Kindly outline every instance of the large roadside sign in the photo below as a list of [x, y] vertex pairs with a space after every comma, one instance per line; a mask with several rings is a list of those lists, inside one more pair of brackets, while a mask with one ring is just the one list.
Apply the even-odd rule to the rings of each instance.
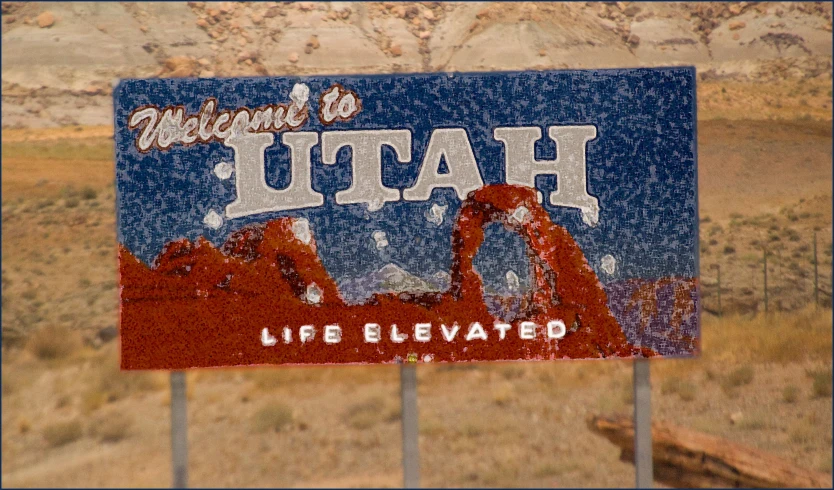
[[698, 353], [699, 337], [695, 70], [687, 67], [654, 69], [259, 78], [122, 80], [114, 91], [122, 369], [165, 369], [270, 364], [329, 364], [663, 357], [689, 357]]

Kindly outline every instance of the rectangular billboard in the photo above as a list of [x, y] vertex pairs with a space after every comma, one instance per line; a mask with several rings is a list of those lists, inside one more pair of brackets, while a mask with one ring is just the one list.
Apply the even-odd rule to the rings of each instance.
[[118, 231], [120, 270], [120, 332], [123, 369], [165, 369], [272, 364], [332, 364], [577, 359], [694, 356], [699, 346], [698, 249], [695, 70], [687, 68], [392, 75], [122, 80], [114, 92]]

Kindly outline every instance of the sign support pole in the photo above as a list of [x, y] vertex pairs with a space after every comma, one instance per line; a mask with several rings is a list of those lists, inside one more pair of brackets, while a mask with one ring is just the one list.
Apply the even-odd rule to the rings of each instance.
[[417, 386], [416, 364], [404, 361], [400, 366], [401, 388], [401, 407], [403, 467], [404, 488], [420, 488], [420, 467], [419, 454], [418, 431]]
[[653, 478], [652, 444], [651, 423], [651, 399], [650, 366], [648, 359], [635, 359], [633, 367], [634, 404], [635, 430], [635, 446], [634, 451], [636, 474], [636, 488], [652, 488]]
[[188, 456], [186, 395], [186, 380], [184, 371], [172, 371], [170, 375], [171, 393], [171, 438], [173, 481], [173, 488], [188, 488]]

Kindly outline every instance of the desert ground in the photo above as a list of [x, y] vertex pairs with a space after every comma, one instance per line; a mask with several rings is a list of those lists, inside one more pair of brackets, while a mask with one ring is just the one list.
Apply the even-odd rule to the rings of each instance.
[[[328, 47], [345, 35], [369, 55], [334, 68], [341, 72], [543, 68], [650, 65], [681, 61], [698, 67], [698, 164], [703, 309], [702, 354], [697, 360], [652, 360], [652, 417], [771, 452], [807, 469], [832, 473], [832, 260], [831, 5], [802, 4], [562, 4], [320, 3], [276, 4], [35, 4], [3, 3], [2, 257], [2, 485], [20, 487], [165, 487], [171, 484], [168, 376], [165, 372], [118, 371], [118, 290], [113, 149], [108, 90], [111, 76], [224, 76], [322, 72], [342, 53]], [[187, 372], [191, 486], [215, 487], [396, 487], [401, 485], [399, 371], [397, 366], [216, 369]], [[422, 485], [432, 487], [628, 487], [634, 484], [634, 466], [619, 460], [619, 450], [585, 426], [588, 414], [632, 413], [631, 363], [626, 360], [417, 366]], [[101, 50], [100, 37], [116, 45], [91, 68], [82, 49], [62, 58], [47, 50], [50, 42]], [[6, 55], [10, 45], [33, 47], [28, 61]], [[738, 46], [756, 29], [756, 39], [781, 39], [778, 51], [763, 41]], [[534, 46], [489, 50], [505, 37]], [[763, 256], [768, 253], [768, 313], [764, 311]], [[127, 42], [131, 29], [150, 39]], [[818, 304], [814, 299], [814, 265], [818, 271]], [[663, 39], [695, 39], [694, 43], [663, 43]], [[257, 44], [257, 57], [238, 56]], [[580, 63], [567, 58], [591, 49]], [[768, 37], [786, 30], [798, 37]], [[307, 42], [315, 32], [322, 47]], [[580, 46], [574, 39], [595, 40]]]

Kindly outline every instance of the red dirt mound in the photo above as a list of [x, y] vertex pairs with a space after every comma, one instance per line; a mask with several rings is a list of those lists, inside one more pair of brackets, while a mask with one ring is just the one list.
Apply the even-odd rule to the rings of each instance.
[[[315, 241], [306, 221], [286, 217], [236, 230], [219, 250], [200, 237], [196, 242], [181, 240], [169, 243], [155, 260], [153, 269], [144, 265], [125, 248], [120, 248], [122, 368], [129, 369], [177, 369], [193, 367], [257, 364], [391, 363], [409, 357], [437, 361], [507, 360], [649, 356], [654, 352], [632, 347], [609, 310], [605, 292], [575, 241], [565, 229], [553, 223], [536, 199], [535, 189], [497, 184], [471, 193], [461, 208], [452, 237], [453, 260], [450, 289], [444, 293], [375, 295], [363, 305], [346, 305], [317, 255]], [[536, 285], [533, 300], [501, 341], [492, 326], [498, 321], [486, 309], [481, 278], [473, 268], [473, 259], [484, 238], [484, 229], [490, 222], [499, 222], [523, 236], [534, 268]], [[569, 330], [563, 339], [547, 340], [543, 326], [555, 319], [563, 320]], [[366, 323], [380, 324], [383, 334], [379, 343], [365, 343], [363, 329]], [[431, 323], [431, 340], [422, 343], [411, 338], [414, 324]], [[321, 341], [325, 325], [340, 325], [341, 341], [332, 345]], [[536, 339], [520, 339], [518, 326], [522, 320], [538, 324]], [[482, 324], [489, 340], [464, 338], [473, 322]], [[300, 325], [314, 325], [316, 337], [302, 344], [297, 337]], [[450, 328], [459, 324], [459, 333], [449, 342], [441, 334], [441, 324]], [[394, 324], [410, 338], [396, 343], [388, 333]], [[260, 339], [264, 327], [277, 339], [276, 345], [264, 346]], [[285, 326], [292, 330], [292, 343], [286, 345], [280, 333]]]

